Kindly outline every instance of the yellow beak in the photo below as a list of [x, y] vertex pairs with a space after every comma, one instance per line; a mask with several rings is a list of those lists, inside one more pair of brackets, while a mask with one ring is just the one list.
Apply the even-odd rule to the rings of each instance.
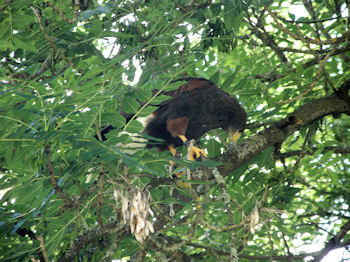
[[235, 143], [236, 145], [236, 143], [241, 136], [242, 134], [242, 132], [237, 131], [239, 130], [235, 131], [232, 135], [231, 133], [229, 138], [231, 142], [232, 141], [234, 145]]

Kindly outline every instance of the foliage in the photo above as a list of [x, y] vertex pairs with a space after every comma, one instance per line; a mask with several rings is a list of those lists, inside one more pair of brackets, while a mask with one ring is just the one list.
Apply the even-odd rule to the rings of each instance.
[[[94, 1], [36, 1], [12, 0], [0, 3], [0, 122], [0, 183], [2, 196], [0, 202], [0, 260], [108, 261], [128, 257], [133, 261], [187, 261], [191, 259], [204, 261], [267, 260], [302, 260], [309, 255], [319, 261], [332, 249], [349, 246], [350, 215], [348, 210], [350, 200], [349, 121], [349, 106], [335, 115], [326, 98], [339, 93], [340, 88], [350, 78], [349, 1], [240, 1], [236, 0], [210, 1]], [[166, 99], [157, 92], [177, 88], [171, 81], [185, 76], [204, 77], [216, 83], [219, 87], [237, 97], [248, 113], [249, 125], [236, 151], [230, 152], [225, 148], [226, 134], [219, 130], [210, 132], [198, 142], [208, 151], [210, 160], [192, 163], [184, 159], [174, 159], [170, 153], [140, 148], [141, 144], [132, 144], [134, 135], [143, 137], [141, 124], [136, 118], [127, 124], [120, 111], [146, 117], [154, 107], [139, 108], [139, 102], [154, 105]], [[129, 201], [140, 191], [149, 196], [155, 231], [142, 243], [138, 243], [123, 219], [122, 200]], [[172, 179], [166, 167], [170, 160], [176, 161], [180, 168], [191, 169], [191, 178]], [[276, 124], [300, 109], [308, 120], [290, 124], [295, 130]], [[107, 141], [97, 140], [103, 127], [110, 124], [116, 129], [106, 135]], [[323, 244], [311, 253], [299, 248], [321, 239]], [[315, 101], [324, 101], [321, 108], [310, 111], [301, 105], [313, 105]], [[270, 128], [284, 131], [285, 138], [279, 140], [277, 134], [264, 132]], [[259, 137], [269, 142], [265, 147], [251, 141]], [[242, 153], [249, 144], [256, 148], [246, 155]], [[349, 104], [348, 91], [340, 97]]]

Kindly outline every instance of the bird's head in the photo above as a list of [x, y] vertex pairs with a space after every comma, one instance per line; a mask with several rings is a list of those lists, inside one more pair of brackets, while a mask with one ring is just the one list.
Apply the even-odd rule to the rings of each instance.
[[[227, 123], [227, 125], [224, 129], [229, 139], [231, 148], [232, 149], [234, 148], [237, 142], [243, 134], [246, 127], [246, 123], [247, 117], [246, 113], [242, 107], [237, 107], [233, 114], [231, 113], [229, 120]], [[239, 109], [241, 110], [236, 110]]]
[[237, 130], [231, 131], [228, 133], [230, 141], [234, 144], [236, 144], [236, 143], [238, 140], [242, 135], [244, 131], [244, 129], [239, 129], [241, 130]]
[[220, 113], [217, 114], [217, 117], [221, 123], [221, 127], [227, 134], [231, 144], [231, 148], [233, 148], [238, 140], [242, 135], [246, 126], [247, 114], [242, 106], [238, 102], [237, 100], [233, 98], [230, 94], [225, 93], [220, 101], [220, 106], [221, 108]]

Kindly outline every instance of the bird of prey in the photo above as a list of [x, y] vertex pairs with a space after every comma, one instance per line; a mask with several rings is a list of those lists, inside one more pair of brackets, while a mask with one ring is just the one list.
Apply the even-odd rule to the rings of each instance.
[[[146, 147], [148, 148], [155, 147], [162, 151], [169, 148], [172, 153], [175, 154], [175, 148], [187, 144], [189, 140], [198, 139], [208, 131], [213, 129], [222, 128], [228, 135], [231, 141], [235, 143], [240, 137], [245, 129], [247, 116], [246, 112], [232, 95], [220, 89], [212, 82], [203, 78], [184, 78], [175, 81], [185, 81], [185, 83], [175, 90], [163, 93], [171, 98], [159, 104], [148, 120], [145, 127], [144, 132], [149, 136], [162, 139], [163, 142], [148, 141]], [[190, 159], [194, 160], [205, 154], [202, 150], [196, 147], [192, 147], [192, 152], [190, 152]], [[113, 127], [108, 127], [102, 131], [102, 136], [109, 131]], [[130, 115], [126, 117], [131, 119]]]

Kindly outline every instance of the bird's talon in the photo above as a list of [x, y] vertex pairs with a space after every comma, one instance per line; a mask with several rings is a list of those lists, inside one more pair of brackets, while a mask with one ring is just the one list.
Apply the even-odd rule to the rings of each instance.
[[179, 173], [173, 173], [172, 178], [181, 179], [181, 177], [183, 173], [183, 172]]
[[206, 157], [207, 157], [207, 155], [204, 151], [204, 150], [194, 146], [193, 145], [190, 153], [190, 159], [191, 161], [195, 161], [201, 157], [201, 156]]

